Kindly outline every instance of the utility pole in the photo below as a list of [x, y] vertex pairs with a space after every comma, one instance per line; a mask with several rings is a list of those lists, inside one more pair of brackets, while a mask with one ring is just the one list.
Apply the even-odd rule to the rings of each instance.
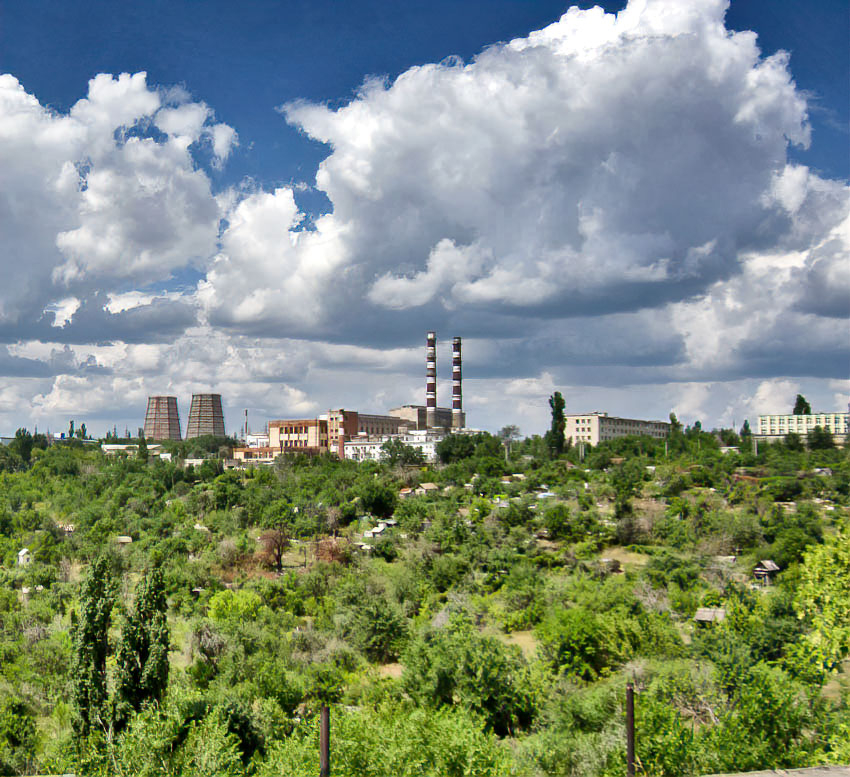
[[635, 730], [634, 707], [634, 686], [632, 682], [628, 682], [626, 688], [626, 723], [627, 745], [627, 777], [635, 777]]
[[329, 709], [327, 705], [322, 705], [320, 717], [320, 777], [330, 777], [330, 761], [329, 748], [330, 744], [329, 740], [330, 730]]

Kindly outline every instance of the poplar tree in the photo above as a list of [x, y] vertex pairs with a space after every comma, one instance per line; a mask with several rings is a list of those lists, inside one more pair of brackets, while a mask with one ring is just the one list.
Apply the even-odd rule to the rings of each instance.
[[160, 700], [167, 686], [169, 667], [168, 661], [169, 633], [166, 616], [166, 595], [161, 569], [155, 566], [146, 570], [136, 587], [134, 600], [124, 622], [117, 651], [116, 686], [116, 724], [120, 727], [133, 709], [138, 712], [146, 702]]
[[793, 415], [810, 415], [812, 412], [810, 405], [803, 395], [797, 394], [793, 411]]
[[87, 736], [94, 730], [106, 728], [108, 724], [108, 693], [106, 667], [108, 648], [108, 633], [115, 594], [106, 558], [100, 557], [92, 565], [82, 584], [78, 617], [72, 616], [73, 653], [72, 658], [72, 698], [76, 712], [73, 722], [74, 730], [78, 735]]
[[566, 424], [564, 412], [565, 408], [565, 401], [560, 392], [556, 392], [549, 398], [549, 403], [551, 410], [551, 425], [549, 430], [546, 435], [546, 441], [549, 448], [553, 455], [560, 456], [564, 449], [565, 443], [565, 430]]

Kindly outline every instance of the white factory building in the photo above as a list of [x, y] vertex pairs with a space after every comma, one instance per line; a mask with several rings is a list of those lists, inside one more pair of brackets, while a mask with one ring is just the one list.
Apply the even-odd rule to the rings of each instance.
[[671, 425], [667, 422], [622, 418], [599, 412], [565, 415], [565, 438], [572, 439], [573, 444], [581, 442], [588, 443], [595, 446], [604, 441], [631, 435], [645, 435], [659, 439], [665, 439], [669, 434]]
[[399, 440], [406, 445], [418, 450], [426, 461], [432, 462], [437, 460], [436, 445], [447, 436], [445, 432], [438, 430], [412, 430], [395, 435], [380, 435], [376, 436], [360, 435], [344, 442], [344, 458], [360, 462], [365, 461], [380, 461], [383, 456], [382, 445], [391, 440]]
[[850, 430], [850, 413], [818, 413], [802, 415], [785, 414], [771, 415], [759, 415], [756, 434], [760, 438], [772, 441], [782, 440], [788, 433], [794, 433], [806, 438], [816, 425], [831, 433], [836, 443], [842, 443]]

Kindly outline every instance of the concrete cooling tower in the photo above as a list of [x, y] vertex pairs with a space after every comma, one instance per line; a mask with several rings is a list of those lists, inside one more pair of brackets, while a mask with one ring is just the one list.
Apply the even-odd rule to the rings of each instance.
[[191, 404], [187, 428], [186, 439], [209, 435], [225, 437], [225, 430], [221, 398], [221, 394], [193, 394]]
[[157, 440], [181, 440], [181, 431], [176, 396], [153, 396], [148, 398], [147, 408], [144, 425], [144, 435], [146, 439]]

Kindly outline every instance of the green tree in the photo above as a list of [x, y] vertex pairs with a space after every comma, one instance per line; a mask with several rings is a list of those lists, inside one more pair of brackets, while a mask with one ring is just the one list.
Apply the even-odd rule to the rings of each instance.
[[794, 602], [798, 616], [810, 625], [811, 630], [800, 643], [795, 655], [794, 664], [811, 667], [811, 671], [802, 673], [813, 675], [817, 679], [823, 673], [833, 671], [850, 652], [850, 535], [846, 522], [821, 545], [817, 545], [807, 550], [800, 568], [800, 581]]
[[811, 450], [826, 450], [833, 449], [835, 445], [833, 438], [832, 433], [819, 425], [816, 425], [809, 434], [807, 439], [808, 445]]
[[149, 455], [146, 440], [143, 433], [139, 435], [139, 439], [137, 451], [137, 457], [139, 461], [144, 462], [148, 462]]
[[416, 465], [424, 463], [424, 458], [420, 450], [404, 443], [395, 437], [386, 441], [381, 447], [381, 451], [382, 459], [387, 462], [390, 466], [403, 465]]
[[801, 394], [797, 394], [793, 410], [793, 415], [810, 415], [812, 412], [810, 404], [807, 401]]
[[505, 426], [500, 429], [497, 436], [504, 441], [510, 442], [519, 438], [520, 434], [519, 426], [511, 424]]
[[569, 675], [588, 680], [595, 680], [603, 670], [616, 664], [614, 635], [603, 618], [582, 608], [573, 608], [556, 611], [541, 624], [535, 632], [540, 642], [540, 653], [544, 660], [556, 671], [562, 671]]
[[682, 423], [678, 419], [675, 413], [671, 412], [669, 415], [670, 428], [670, 432], [671, 436], [681, 434], [683, 429]]
[[556, 391], [549, 399], [549, 404], [551, 411], [551, 423], [550, 428], [546, 435], [546, 439], [549, 450], [555, 456], [560, 456], [564, 449], [565, 443], [565, 431], [566, 425], [564, 412], [566, 405], [561, 393]]
[[79, 614], [72, 626], [73, 649], [71, 674], [72, 682], [72, 698], [75, 710], [74, 729], [79, 735], [86, 736], [93, 731], [105, 729], [109, 723], [107, 711], [108, 692], [107, 687], [106, 662], [108, 651], [108, 633], [115, 594], [107, 560], [103, 555], [93, 562], [82, 584], [79, 606]]
[[438, 707], [457, 703], [483, 717], [489, 728], [501, 737], [528, 726], [532, 720], [534, 709], [526, 663], [515, 646], [506, 646], [496, 638], [482, 635], [467, 621], [457, 620], [444, 628], [428, 630], [410, 644], [403, 661], [402, 685], [407, 693], [421, 705]]
[[397, 496], [395, 489], [391, 486], [373, 479], [365, 482], [359, 487], [357, 492], [362, 501], [363, 508], [370, 513], [379, 517], [387, 517], [391, 516], [396, 506]]
[[31, 458], [32, 449], [34, 444], [32, 435], [26, 428], [20, 428], [16, 431], [15, 438], [10, 445], [10, 448], [18, 454], [24, 463], [29, 463]]
[[437, 443], [436, 450], [437, 455], [441, 463], [445, 464], [449, 464], [472, 457], [475, 453], [476, 439], [475, 435], [457, 434], [450, 434]]
[[144, 572], [136, 587], [134, 601], [123, 625], [117, 652], [116, 705], [118, 721], [125, 721], [130, 709], [138, 711], [144, 703], [161, 699], [167, 685], [169, 666], [168, 662], [169, 632], [166, 617], [166, 598], [162, 572], [157, 565]]
[[800, 452], [804, 450], [803, 440], [799, 434], [793, 432], [789, 432], [785, 436], [783, 441], [785, 446], [788, 450]]

